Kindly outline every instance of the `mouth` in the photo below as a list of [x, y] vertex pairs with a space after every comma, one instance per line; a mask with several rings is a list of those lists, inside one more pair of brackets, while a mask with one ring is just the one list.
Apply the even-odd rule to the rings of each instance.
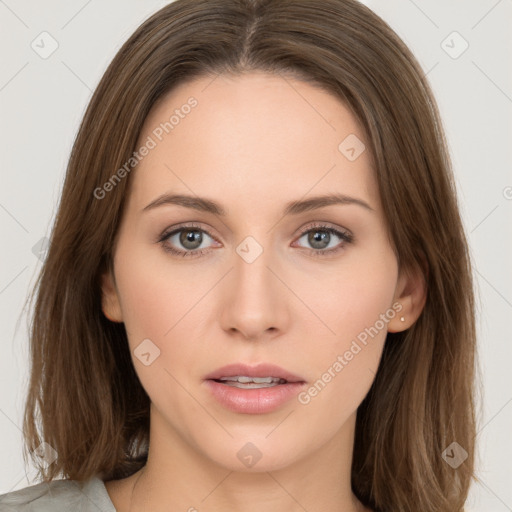
[[269, 387], [292, 383], [304, 383], [305, 379], [290, 372], [276, 365], [268, 363], [261, 363], [255, 366], [242, 363], [235, 363], [224, 366], [205, 376], [205, 380], [212, 380], [226, 385], [248, 389], [255, 387]]
[[263, 363], [256, 366], [252, 366], [245, 364], [234, 364], [222, 367], [206, 376], [204, 382], [214, 398], [222, 405], [233, 412], [249, 414], [259, 414], [268, 413], [280, 408], [291, 400], [303, 387], [306, 383], [305, 379], [275, 365]]

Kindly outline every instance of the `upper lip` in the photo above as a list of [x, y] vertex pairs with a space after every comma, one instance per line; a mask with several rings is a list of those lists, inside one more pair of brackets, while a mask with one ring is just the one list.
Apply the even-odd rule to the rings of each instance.
[[223, 377], [245, 376], [252, 377], [275, 377], [283, 379], [289, 382], [305, 382], [303, 378], [292, 373], [276, 365], [268, 363], [262, 363], [255, 365], [251, 365], [240, 363], [234, 363], [221, 367], [205, 376], [205, 380], [217, 380]]

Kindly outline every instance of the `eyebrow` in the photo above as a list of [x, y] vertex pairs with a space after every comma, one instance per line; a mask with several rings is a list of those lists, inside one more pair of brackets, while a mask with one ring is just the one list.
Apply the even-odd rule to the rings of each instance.
[[[363, 200], [342, 194], [330, 194], [313, 197], [305, 200], [298, 200], [287, 203], [283, 211], [283, 215], [295, 215], [332, 205], [358, 205], [370, 211], [375, 211], [370, 205]], [[212, 200], [195, 196], [191, 196], [182, 194], [163, 194], [144, 207], [143, 212], [165, 205], [176, 205], [201, 211], [224, 217], [226, 213], [225, 209], [219, 204]]]

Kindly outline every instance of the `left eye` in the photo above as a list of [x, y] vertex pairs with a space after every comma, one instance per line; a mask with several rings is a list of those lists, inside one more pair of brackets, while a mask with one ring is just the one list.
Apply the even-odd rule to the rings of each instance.
[[[307, 243], [312, 247], [312, 251], [317, 254], [334, 252], [341, 248], [340, 242], [336, 243], [336, 238], [340, 239], [343, 243], [348, 243], [352, 242], [352, 236], [348, 233], [342, 232], [334, 228], [326, 226], [318, 226], [303, 232], [299, 239], [306, 237]], [[334, 241], [334, 245], [330, 243]]]

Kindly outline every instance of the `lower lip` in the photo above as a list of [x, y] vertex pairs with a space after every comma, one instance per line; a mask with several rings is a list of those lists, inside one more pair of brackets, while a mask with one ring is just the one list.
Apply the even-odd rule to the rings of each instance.
[[300, 390], [306, 383], [300, 382], [281, 384], [275, 386], [252, 389], [244, 389], [219, 383], [213, 380], [206, 380], [205, 383], [215, 398], [224, 406], [230, 410], [235, 412], [249, 414], [261, 414], [271, 412], [277, 409], [297, 395]]

